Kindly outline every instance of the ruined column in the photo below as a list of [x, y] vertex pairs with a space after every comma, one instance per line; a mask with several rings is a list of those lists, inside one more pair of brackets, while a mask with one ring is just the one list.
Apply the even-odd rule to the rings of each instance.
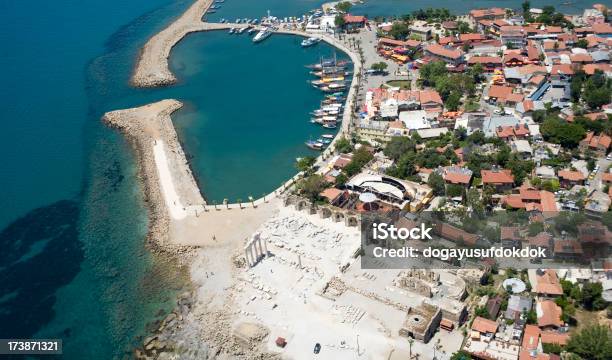
[[252, 266], [251, 261], [249, 255], [249, 245], [247, 244], [244, 249], [245, 251], [245, 256], [247, 264], [250, 268]]

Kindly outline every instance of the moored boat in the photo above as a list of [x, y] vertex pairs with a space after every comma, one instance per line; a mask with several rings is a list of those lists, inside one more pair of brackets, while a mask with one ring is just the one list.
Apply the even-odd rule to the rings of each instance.
[[309, 148], [315, 150], [319, 150], [319, 151], [323, 150], [325, 144], [315, 141], [310, 140], [305, 143], [305, 145]]
[[265, 27], [256, 34], [253, 38], [253, 42], [256, 43], [263, 41], [271, 35], [272, 35], [272, 29], [268, 27]]
[[314, 45], [321, 41], [321, 38], [314, 37], [310, 37], [306, 39], [305, 39], [301, 42], [301, 46], [304, 47], [309, 47]]
[[325, 123], [322, 125], [324, 128], [333, 129], [337, 127], [338, 126], [334, 123]]
[[332, 134], [323, 134], [322, 137], [326, 139], [332, 139], [336, 136]]

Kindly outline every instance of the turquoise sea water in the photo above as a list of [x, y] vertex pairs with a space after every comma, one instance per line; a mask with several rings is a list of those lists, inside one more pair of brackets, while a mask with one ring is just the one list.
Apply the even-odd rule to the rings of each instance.
[[[146, 331], [147, 324], [158, 317], [158, 310], [168, 310], [180, 285], [179, 274], [173, 273], [144, 248], [147, 220], [135, 175], [134, 159], [121, 135], [99, 123], [101, 113], [174, 96], [188, 104], [175, 118], [185, 148], [193, 157], [193, 167], [208, 197], [214, 199], [254, 196], [273, 189], [293, 173], [293, 159], [307, 152], [302, 141], [321, 132], [308, 122], [308, 114], [320, 96], [306, 84], [307, 70], [302, 66], [329, 52], [323, 45], [303, 51], [295, 38], [275, 35], [256, 47], [244, 35], [232, 37], [224, 33], [194, 34], [183, 41], [172, 54], [171, 64], [182, 82], [167, 89], [135, 90], [126, 85], [140, 46], [192, 2], [185, 0], [91, 0], [84, 2], [73, 0], [0, 1], [0, 39], [4, 49], [0, 62], [3, 73], [0, 144], [3, 157], [0, 179], [0, 337], [63, 337], [67, 359], [119, 359]], [[294, 0], [227, 0], [218, 16], [228, 17], [261, 17], [268, 8], [277, 16], [295, 15], [319, 5], [322, 1]], [[373, 0], [355, 9], [371, 16], [398, 8], [410, 10], [425, 6], [413, 1]], [[520, 1], [441, 2], [436, 6], [448, 6], [462, 12], [472, 7], [497, 5], [519, 7]], [[592, 2], [578, 2], [580, 9]]]

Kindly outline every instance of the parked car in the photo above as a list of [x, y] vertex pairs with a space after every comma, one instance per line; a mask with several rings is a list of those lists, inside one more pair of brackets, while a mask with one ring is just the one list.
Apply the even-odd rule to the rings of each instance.
[[318, 354], [320, 352], [321, 348], [321, 347], [320, 343], [316, 343], [314, 347], [314, 354]]

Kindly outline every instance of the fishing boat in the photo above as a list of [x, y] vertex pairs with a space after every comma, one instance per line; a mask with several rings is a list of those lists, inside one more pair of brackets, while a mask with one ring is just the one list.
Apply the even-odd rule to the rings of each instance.
[[256, 29], [254, 28], [250, 28], [247, 33], [248, 35], [252, 35], [255, 31], [256, 33]]
[[319, 87], [315, 87], [317, 88], [324, 92], [329, 93], [334, 93], [340, 90], [345, 90], [346, 86], [347, 85], [343, 82], [338, 82], [340, 83], [330, 83], [324, 86]]
[[322, 70], [318, 71], [310, 71], [310, 74], [317, 77], [336, 76], [348, 76], [352, 74], [353, 73], [348, 71], [344, 71], [344, 69], [340, 68], [323, 68]]
[[305, 145], [309, 148], [315, 150], [319, 150], [319, 151], [323, 150], [325, 144], [315, 141], [310, 140], [305, 143]]
[[209, 9], [205, 12], [208, 14], [212, 14], [216, 13], [216, 10], [214, 9]]
[[323, 134], [322, 137], [326, 139], [332, 139], [336, 136], [332, 134]]
[[330, 129], [334, 129], [337, 128], [337, 125], [334, 123], [326, 123], [322, 125], [324, 128]]
[[229, 33], [230, 34], [232, 34], [236, 31], [235, 28], [231, 27], [233, 28], [230, 28]]
[[272, 30], [270, 27], [266, 27], [261, 30], [253, 37], [252, 41], [255, 43], [261, 42], [262, 41], [269, 37], [271, 34], [272, 36]]
[[306, 39], [305, 39], [301, 42], [301, 46], [304, 47], [309, 47], [314, 45], [321, 41], [321, 39], [316, 37], [310, 37]]

